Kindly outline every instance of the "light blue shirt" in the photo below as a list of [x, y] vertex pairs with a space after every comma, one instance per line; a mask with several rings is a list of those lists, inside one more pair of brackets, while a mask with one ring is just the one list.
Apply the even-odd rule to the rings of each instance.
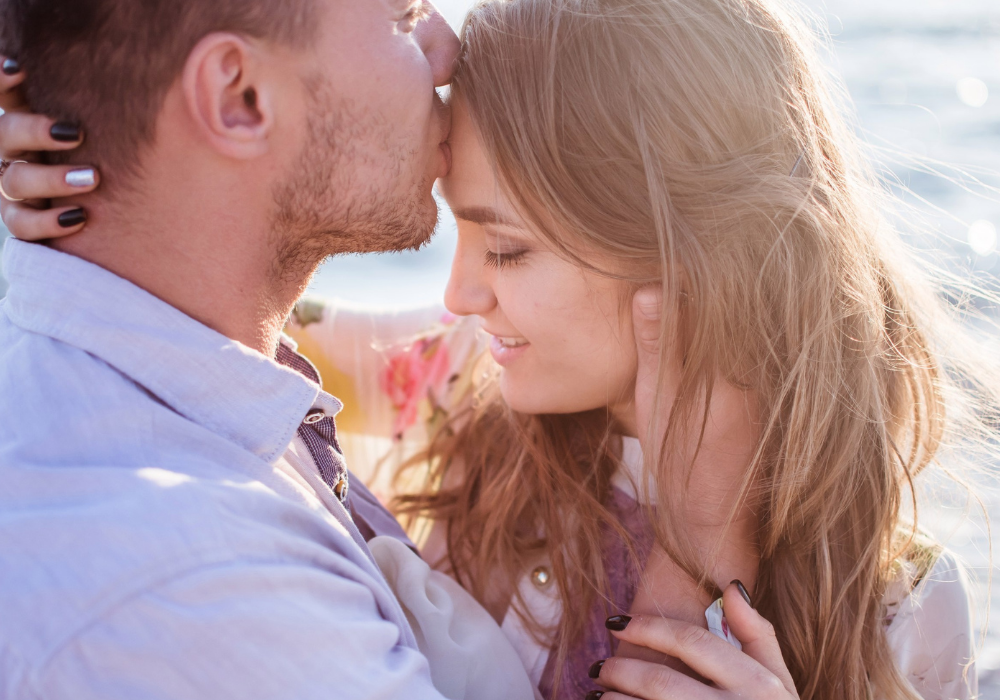
[[311, 497], [277, 468], [307, 412], [317, 407], [335, 413], [340, 403], [300, 375], [206, 327], [130, 283], [97, 266], [40, 245], [7, 240], [2, 261], [10, 290], [0, 305], [0, 700], [66, 700], [390, 698], [439, 698], [403, 613], [338, 499]]

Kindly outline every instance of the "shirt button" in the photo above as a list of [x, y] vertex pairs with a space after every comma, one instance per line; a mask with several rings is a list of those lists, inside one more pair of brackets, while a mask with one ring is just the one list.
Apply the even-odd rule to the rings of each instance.
[[539, 566], [532, 571], [531, 575], [531, 579], [534, 585], [539, 588], [544, 588], [548, 586], [551, 581], [551, 574], [549, 569], [543, 566]]
[[348, 486], [347, 480], [341, 478], [334, 487], [334, 492], [337, 497], [342, 502], [345, 500]]
[[325, 412], [321, 409], [311, 409], [307, 414], [303, 420], [303, 423], [309, 425], [317, 423], [322, 420], [325, 416]]

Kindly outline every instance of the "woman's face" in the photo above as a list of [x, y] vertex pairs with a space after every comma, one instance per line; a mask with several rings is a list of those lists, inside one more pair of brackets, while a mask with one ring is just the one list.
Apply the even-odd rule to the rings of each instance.
[[440, 181], [440, 189], [457, 218], [458, 243], [445, 298], [448, 309], [459, 315], [480, 315], [484, 328], [491, 336], [490, 351], [501, 368], [500, 389], [510, 408], [523, 413], [574, 413], [608, 406], [621, 429], [634, 434], [634, 416], [631, 408], [636, 367], [636, 354], [628, 303], [622, 305], [622, 283], [583, 269], [557, 254], [517, 213], [499, 188], [465, 105], [458, 99], [454, 101], [453, 126], [450, 139], [454, 162], [448, 177]]

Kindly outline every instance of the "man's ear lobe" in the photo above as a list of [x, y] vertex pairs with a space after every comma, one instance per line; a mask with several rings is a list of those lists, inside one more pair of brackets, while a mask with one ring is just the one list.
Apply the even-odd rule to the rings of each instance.
[[261, 89], [261, 56], [259, 50], [242, 37], [228, 33], [213, 33], [203, 38], [189, 54], [182, 76], [182, 86], [187, 109], [196, 129], [222, 154], [235, 158], [254, 158], [264, 154], [268, 147], [268, 139], [274, 120], [266, 91]]

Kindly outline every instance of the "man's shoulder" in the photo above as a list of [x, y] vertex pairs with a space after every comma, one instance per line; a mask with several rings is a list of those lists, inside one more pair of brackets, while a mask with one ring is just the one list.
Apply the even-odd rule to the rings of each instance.
[[262, 562], [301, 564], [348, 573], [364, 555], [349, 535], [327, 512], [283, 495], [275, 481], [273, 466], [241, 447], [184, 418], [98, 358], [63, 343], [13, 328], [0, 319], [0, 491], [0, 661], [12, 647], [22, 656], [35, 656], [123, 601], [188, 572], [211, 566], [244, 566]]
[[0, 442], [8, 442], [16, 436], [25, 437], [57, 430], [63, 444], [67, 442], [66, 429], [73, 430], [83, 422], [91, 425], [86, 434], [93, 435], [107, 408], [116, 406], [141, 404], [150, 399], [132, 381], [98, 358], [80, 349], [46, 336], [21, 329], [0, 315], [0, 412], [5, 418], [0, 424]]
[[73, 467], [137, 467], [147, 465], [194, 464], [206, 454], [218, 461], [231, 461], [229, 455], [219, 454], [235, 447], [176, 412], [140, 384], [104, 360], [84, 350], [51, 337], [18, 328], [0, 316], [0, 470], [27, 465]]
[[291, 565], [357, 580], [364, 577], [350, 535], [309, 508], [282, 497], [252, 477], [212, 476], [207, 468], [198, 476], [158, 466], [32, 466], [0, 469], [3, 479], [11, 485], [0, 498], [0, 620], [0, 659], [5, 647], [35, 661], [128, 601], [198, 571], [215, 568], [251, 571], [263, 565]]

